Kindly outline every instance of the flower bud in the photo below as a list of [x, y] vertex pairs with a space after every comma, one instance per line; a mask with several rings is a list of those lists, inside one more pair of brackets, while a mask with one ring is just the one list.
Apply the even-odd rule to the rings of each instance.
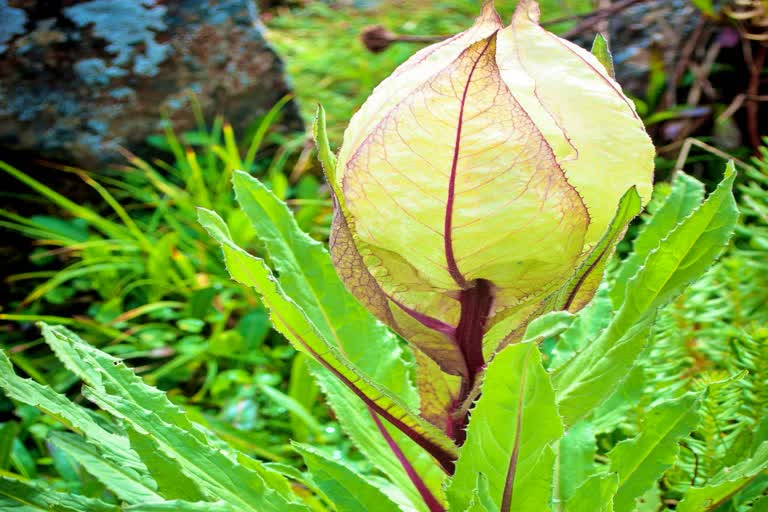
[[350, 290], [378, 316], [450, 374], [472, 377], [488, 359], [488, 346], [483, 353], [483, 337], [496, 325], [518, 328], [533, 311], [565, 285], [607, 231], [622, 196], [634, 186], [645, 204], [651, 194], [654, 148], [630, 100], [592, 54], [540, 28], [538, 6], [532, 1], [521, 1], [509, 26], [504, 27], [490, 2], [472, 27], [463, 33], [419, 51], [379, 85], [348, 124], [335, 172], [328, 173], [337, 205], [330, 248], [338, 271]]

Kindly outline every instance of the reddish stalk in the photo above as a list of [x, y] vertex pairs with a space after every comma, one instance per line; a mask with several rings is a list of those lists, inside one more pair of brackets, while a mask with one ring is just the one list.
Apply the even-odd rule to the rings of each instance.
[[[461, 399], [456, 403], [461, 404], [474, 385], [474, 381], [484, 365], [482, 350], [482, 342], [483, 332], [493, 298], [490, 282], [483, 280], [468, 282], [459, 269], [454, 252], [452, 234], [455, 197], [464, 115], [470, 86], [473, 76], [481, 60], [495, 39], [495, 35], [490, 37], [474, 61], [467, 77], [460, 102], [454, 149], [448, 184], [448, 193], [446, 203], [443, 236], [447, 270], [460, 289], [459, 300], [461, 308], [460, 319], [455, 331], [454, 340], [461, 352], [466, 366], [466, 375], [463, 379], [460, 393]], [[462, 445], [466, 436], [465, 430], [468, 420], [468, 413], [455, 419], [450, 429], [457, 444]]]
[[526, 385], [527, 375], [527, 367], [523, 365], [523, 372], [521, 376], [521, 380], [519, 398], [519, 404], [515, 428], [515, 437], [514, 444], [506, 476], [505, 483], [500, 510], [502, 512], [511, 512], [514, 482], [516, 474], [516, 468], [518, 460], [520, 447], [520, 435], [522, 430], [523, 412], [523, 403]]
[[435, 497], [415, 470], [410, 462], [386, 429], [382, 423], [378, 415], [369, 407], [369, 411], [379, 431], [384, 438], [424, 501], [431, 512], [445, 512], [445, 509]]
[[[463, 355], [467, 368], [467, 375], [462, 384], [461, 398], [457, 404], [461, 404], [474, 387], [476, 379], [485, 365], [482, 340], [485, 327], [493, 300], [493, 293], [491, 284], [488, 280], [479, 279], [474, 282], [473, 287], [463, 290], [460, 294], [461, 313], [459, 323], [456, 329], [456, 342]], [[464, 442], [466, 435], [466, 428], [468, 421], [468, 412], [455, 419], [452, 429], [455, 440], [459, 446]]]
[[337, 378], [351, 391], [357, 396], [371, 409], [375, 411], [395, 427], [432, 455], [447, 473], [452, 474], [455, 462], [453, 455], [440, 446], [425, 437], [371, 399], [347, 377], [316, 352], [281, 316], [274, 307], [270, 307], [273, 313], [299, 343], [301, 343], [310, 355]]
[[410, 308], [388, 295], [387, 298], [407, 314], [429, 329], [445, 334], [451, 337], [455, 337], [456, 328], [442, 321], [423, 314]]
[[459, 298], [461, 309], [460, 321], [456, 329], [456, 340], [467, 364], [468, 372], [467, 387], [471, 388], [474, 384], [475, 379], [484, 366], [484, 362], [482, 350], [482, 340], [484, 328], [488, 317], [493, 297], [490, 281], [480, 279], [475, 282], [473, 287], [462, 291]]

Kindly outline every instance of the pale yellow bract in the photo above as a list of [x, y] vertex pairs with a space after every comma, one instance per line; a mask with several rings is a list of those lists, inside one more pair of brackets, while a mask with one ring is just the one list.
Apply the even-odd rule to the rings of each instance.
[[332, 239], [335, 264], [351, 291], [366, 302], [377, 304], [373, 312], [431, 358], [448, 374], [467, 375], [467, 358], [455, 336], [469, 301], [461, 298], [481, 282], [491, 296], [489, 310], [482, 318], [484, 333], [502, 320], [521, 319], [566, 282], [608, 229], [623, 193], [635, 186], [645, 205], [651, 194], [654, 148], [631, 102], [592, 54], [540, 28], [536, 2], [521, 1], [509, 26], [504, 27], [490, 1], [470, 30], [419, 51], [381, 83], [350, 122], [332, 179], [338, 205]]

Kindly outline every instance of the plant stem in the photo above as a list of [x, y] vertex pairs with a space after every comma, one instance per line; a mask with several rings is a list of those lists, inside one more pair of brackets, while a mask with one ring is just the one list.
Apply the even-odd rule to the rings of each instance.
[[369, 411], [378, 429], [402, 466], [409, 478], [413, 483], [420, 495], [431, 512], [445, 512], [445, 509], [435, 497], [415, 470], [410, 462], [382, 423], [378, 414], [369, 407]]
[[[485, 327], [493, 300], [493, 291], [490, 281], [479, 279], [474, 282], [472, 287], [461, 291], [459, 298], [461, 309], [460, 319], [456, 331], [455, 339], [458, 346], [461, 351], [467, 366], [467, 376], [462, 384], [461, 399], [457, 401], [460, 405], [472, 390], [476, 380], [485, 365], [482, 341]], [[468, 422], [468, 413], [458, 417], [454, 423], [452, 431], [457, 444], [461, 445], [465, 439], [466, 433], [465, 429]]]

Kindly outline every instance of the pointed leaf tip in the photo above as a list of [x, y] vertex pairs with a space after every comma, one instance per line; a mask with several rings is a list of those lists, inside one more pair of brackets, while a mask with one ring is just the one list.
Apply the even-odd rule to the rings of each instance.
[[336, 157], [331, 149], [327, 134], [325, 110], [320, 103], [318, 103], [313, 127], [313, 137], [318, 153], [318, 158], [320, 161], [327, 179], [332, 188], [335, 186], [337, 161]]
[[482, 6], [480, 15], [475, 20], [472, 27], [478, 27], [484, 25], [496, 26], [500, 29], [504, 26], [498, 13], [495, 8], [495, 4], [493, 0], [486, 0]]
[[534, 0], [521, 0], [518, 4], [513, 15], [513, 20], [519, 17], [526, 17], [531, 22], [538, 25], [540, 21], [540, 8], [538, 3]]
[[491, 22], [499, 24], [501, 26], [502, 24], [501, 19], [498, 13], [495, 8], [495, 4], [494, 0], [486, 0], [483, 4], [480, 16], [477, 18], [476, 23], [477, 24], [485, 22]]
[[609, 47], [608, 42], [602, 34], [598, 33], [595, 37], [591, 50], [591, 52], [603, 66], [610, 77], [615, 79], [615, 73], [613, 59]]

